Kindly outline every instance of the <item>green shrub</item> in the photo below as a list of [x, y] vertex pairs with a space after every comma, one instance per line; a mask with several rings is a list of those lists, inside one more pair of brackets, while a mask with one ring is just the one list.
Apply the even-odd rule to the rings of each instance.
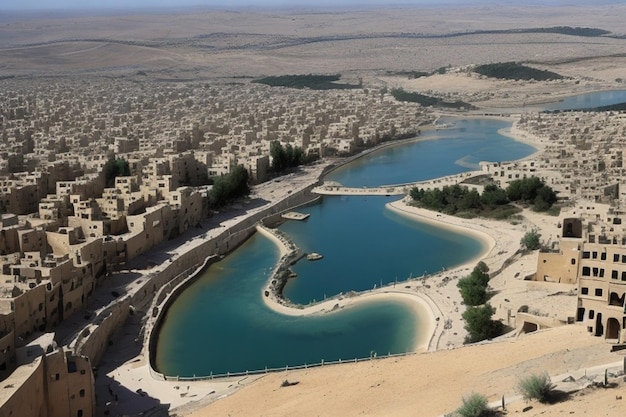
[[532, 374], [519, 380], [518, 385], [518, 389], [525, 400], [535, 399], [541, 402], [547, 402], [551, 393], [555, 386], [551, 382], [549, 375], [545, 372], [538, 374]]
[[541, 235], [537, 230], [533, 229], [525, 234], [519, 243], [529, 250], [533, 250], [540, 249], [541, 245], [540, 241]]
[[462, 401], [462, 405], [455, 412], [462, 417], [482, 417], [486, 416], [490, 414], [490, 410], [488, 407], [488, 402], [486, 396], [476, 393], [472, 393], [467, 397], [463, 397]]
[[475, 306], [483, 304], [488, 300], [487, 290], [488, 284], [490, 278], [487, 272], [489, 269], [487, 265], [483, 262], [479, 262], [479, 264], [475, 267], [470, 275], [461, 279], [457, 282], [457, 286], [463, 299], [464, 304], [471, 306]]
[[467, 330], [468, 334], [465, 339], [465, 343], [473, 343], [488, 339], [491, 339], [501, 335], [504, 327], [501, 321], [491, 319], [496, 310], [488, 302], [484, 306], [474, 307], [470, 307], [461, 315], [465, 321], [464, 328]]

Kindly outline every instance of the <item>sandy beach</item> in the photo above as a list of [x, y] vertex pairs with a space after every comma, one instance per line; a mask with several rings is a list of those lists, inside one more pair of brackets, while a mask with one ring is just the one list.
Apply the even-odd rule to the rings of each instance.
[[[612, 364], [621, 358], [608, 352], [602, 340], [588, 336], [581, 326], [566, 326], [489, 344], [480, 344], [457, 349], [380, 360], [266, 375], [260, 382], [244, 387], [235, 395], [226, 397], [190, 415], [194, 417], [219, 416], [309, 416], [330, 415], [353, 416], [361, 415], [380, 416], [439, 416], [451, 412], [460, 405], [462, 396], [475, 392], [485, 393], [490, 401], [499, 401], [503, 395], [508, 398], [520, 397], [515, 387], [518, 377], [544, 369], [552, 375], [566, 374], [563, 379], [570, 375], [577, 379], [583, 377], [586, 368], [607, 363]], [[521, 411], [527, 404], [518, 400], [508, 409]], [[299, 383], [289, 387], [281, 387], [281, 383], [286, 380]], [[601, 367], [598, 373], [604, 373]]]
[[[291, 316], [306, 316], [318, 314], [332, 314], [343, 310], [372, 302], [388, 301], [402, 303], [410, 307], [415, 317], [417, 337], [414, 342], [413, 351], [418, 352], [428, 350], [435, 331], [435, 323], [441, 317], [436, 312], [436, 306], [431, 303], [430, 299], [414, 291], [413, 287], [409, 284], [405, 286], [399, 284], [386, 286], [353, 296], [349, 295], [341, 295], [332, 297], [326, 300], [309, 305], [293, 305], [283, 300], [279, 301], [276, 294], [271, 292], [269, 296], [260, 295], [268, 308], [278, 313]], [[272, 241], [279, 249], [281, 257], [287, 255], [289, 251], [285, 243], [274, 234], [263, 228], [257, 226], [257, 231]]]

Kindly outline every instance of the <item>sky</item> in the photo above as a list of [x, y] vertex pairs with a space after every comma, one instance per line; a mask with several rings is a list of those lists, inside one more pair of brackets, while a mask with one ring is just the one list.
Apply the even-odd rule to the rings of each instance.
[[[23, 0], [13, 1], [1, 0], [0, 10], [73, 10], [106, 9], [146, 9], [201, 6], [227, 8], [250, 7], [257, 8], [280, 7], [343, 7], [405, 5], [424, 5], [428, 6], [457, 4], [466, 5], [472, 5], [489, 4], [493, 5], [512, 4], [560, 5], [577, 4], [585, 4], [587, 0]], [[619, 3], [624, 0], [604, 0], [600, 3]], [[600, 1], [593, 1], [596, 5]]]

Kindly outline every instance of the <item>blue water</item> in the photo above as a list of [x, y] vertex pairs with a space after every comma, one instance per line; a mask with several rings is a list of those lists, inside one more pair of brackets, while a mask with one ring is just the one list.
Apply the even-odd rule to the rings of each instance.
[[305, 211], [312, 216], [305, 222], [287, 222], [280, 226], [305, 252], [320, 252], [325, 258], [314, 262], [302, 260], [292, 268], [298, 275], [298, 279], [290, 280], [284, 290], [284, 296], [292, 302], [303, 304], [342, 292], [368, 290], [380, 285], [441, 271], [443, 267], [452, 267], [478, 255], [483, 247], [470, 237], [447, 232], [432, 226], [410, 220], [385, 208], [384, 204], [399, 197], [332, 196], [324, 198], [323, 204], [308, 207]]
[[[379, 354], [403, 352], [412, 349], [420, 324], [409, 307], [402, 303], [378, 302], [315, 317], [288, 317], [272, 312], [263, 303], [262, 290], [278, 259], [277, 248], [263, 236], [253, 236], [250, 240], [219, 263], [213, 265], [173, 303], [161, 328], [156, 355], [156, 368], [168, 375], [194, 376], [243, 371], [370, 356], [373, 351]], [[385, 209], [384, 205], [391, 197], [325, 197], [323, 203], [300, 210], [312, 214], [306, 222], [288, 222], [281, 226], [305, 252], [321, 252], [325, 258], [315, 262], [301, 261], [292, 268], [299, 274], [285, 287], [285, 296], [295, 302], [303, 304], [342, 292], [364, 290], [383, 284], [438, 271], [472, 258], [481, 248], [472, 239], [408, 220]], [[411, 182], [453, 174], [477, 168], [480, 161], [518, 160], [534, 151], [531, 147], [496, 134], [499, 129], [508, 127], [508, 123], [491, 120], [446, 120], [441, 123], [453, 123], [453, 128], [423, 135], [442, 139], [394, 146], [371, 154], [332, 173], [329, 179], [354, 187], [368, 187]], [[602, 106], [626, 101], [626, 90], [571, 97], [553, 107], [564, 109]]]
[[445, 145], [439, 140], [429, 140], [389, 147], [363, 157], [336, 170], [326, 177], [327, 180], [336, 181], [348, 187], [371, 187], [419, 181], [480, 169], [479, 162], [484, 161], [518, 160], [533, 152], [533, 148], [523, 143], [507, 139], [498, 134], [498, 130], [510, 127], [510, 123], [496, 120], [478, 119], [463, 120], [443, 118], [440, 123], [452, 124], [452, 128], [440, 131], [424, 133], [424, 138], [445, 138]]
[[262, 290], [278, 257], [277, 248], [263, 236], [255, 235], [236, 251], [217, 264], [212, 266], [178, 298], [168, 311], [165, 323], [161, 330], [156, 355], [156, 368], [167, 375], [196, 376], [272, 368], [315, 363], [332, 360], [368, 357], [374, 351], [377, 355], [410, 351], [414, 345], [416, 324], [411, 308], [403, 304], [388, 302], [376, 302], [314, 317], [292, 317], [280, 315], [266, 308], [262, 300]]
[[[221, 262], [214, 265], [172, 304], [162, 328], [156, 354], [156, 369], [170, 375], [203, 375], [242, 371], [369, 356], [372, 351], [378, 354], [405, 352], [413, 349], [416, 335], [416, 319], [410, 308], [400, 303], [382, 302], [318, 317], [296, 318], [279, 315], [266, 308], [262, 300], [263, 287], [277, 260], [276, 247], [262, 236], [256, 236]], [[481, 251], [480, 244], [473, 239], [409, 220], [386, 209], [385, 204], [394, 198], [351, 196], [347, 197], [325, 197], [323, 203], [301, 210], [312, 214], [306, 222], [287, 222], [280, 227], [306, 252], [321, 252], [325, 258], [314, 263], [303, 259], [293, 267], [299, 276], [287, 284], [284, 295], [290, 300], [304, 304], [343, 292], [367, 290], [380, 285], [435, 272], [468, 261]], [[509, 126], [503, 122], [491, 120], [443, 120], [454, 125], [453, 129], [429, 134], [443, 139], [390, 147], [356, 162], [357, 169], [341, 169], [333, 174], [334, 179], [348, 185], [361, 184], [372, 185], [408, 182], [466, 171], [482, 160], [499, 161], [521, 158], [533, 152], [533, 148], [497, 134], [497, 130]]]
[[615, 90], [613, 91], [606, 91], [579, 95], [567, 97], [562, 102], [548, 104], [543, 107], [547, 110], [565, 110], [586, 109], [622, 103], [626, 102], [626, 90]]

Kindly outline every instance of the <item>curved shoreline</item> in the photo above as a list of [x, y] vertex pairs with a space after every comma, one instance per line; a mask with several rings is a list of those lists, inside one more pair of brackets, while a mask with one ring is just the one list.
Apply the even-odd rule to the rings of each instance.
[[[436, 302], [428, 294], [419, 293], [418, 278], [402, 281], [399, 285], [393, 284], [362, 292], [350, 292], [346, 294], [339, 294], [323, 301], [308, 306], [291, 304], [282, 297], [282, 289], [286, 278], [284, 278], [285, 269], [297, 255], [293, 243], [290, 247], [272, 231], [262, 226], [257, 226], [257, 231], [272, 241], [278, 248], [281, 257], [269, 278], [261, 296], [268, 308], [280, 314], [291, 316], [305, 316], [330, 313], [349, 307], [380, 301], [390, 301], [404, 303], [411, 308], [415, 317], [416, 329], [413, 352], [437, 350], [438, 346], [432, 343], [441, 332], [437, 332], [439, 323], [444, 316]], [[461, 270], [470, 269], [475, 263], [489, 256], [496, 246], [496, 240], [484, 231], [469, 228], [441, 219], [439, 214], [408, 206], [401, 201], [386, 203], [386, 208], [398, 214], [416, 221], [429, 224], [471, 237], [479, 242], [483, 248], [479, 254], [460, 265], [450, 266], [450, 270]]]
[[[464, 335], [460, 304], [460, 295], [453, 281], [470, 273], [472, 265], [467, 264], [418, 279], [406, 280], [400, 285], [383, 287], [354, 297], [343, 296], [340, 307], [355, 306], [362, 302], [389, 301], [405, 303], [410, 306], [418, 317], [428, 318], [421, 326], [428, 325], [427, 331], [418, 331], [414, 343], [415, 351], [433, 351], [454, 348], [462, 345]], [[132, 360], [116, 368], [112, 375], [125, 386], [132, 390], [139, 388], [145, 389], [149, 385], [151, 394], [176, 407], [191, 401], [191, 397], [181, 398], [177, 390], [179, 381], [164, 381], [153, 378], [150, 371], [150, 362], [143, 351], [139, 362]], [[520, 228], [506, 223], [489, 227], [489, 222], [482, 219], [472, 221], [470, 225], [464, 224], [462, 219], [437, 218], [436, 213], [432, 213], [437, 226], [442, 226], [442, 220], [455, 223], [460, 221], [455, 231], [461, 231], [463, 227], [480, 229], [496, 241], [496, 248], [485, 254], [483, 259], [493, 271], [501, 266], [519, 247], [519, 240], [523, 233]], [[191, 386], [191, 391], [208, 399], [216, 399], [235, 390], [232, 377], [224, 380], [196, 381]], [[279, 308], [282, 314], [308, 314], [307, 308], [296, 309], [271, 303], [260, 294], [271, 309]], [[274, 187], [267, 186], [256, 191], [257, 197], [273, 200], [273, 204], [277, 204], [275, 198], [279, 196]], [[326, 165], [310, 173], [307, 182], [318, 183], [328, 171]], [[272, 241], [277, 244], [281, 258], [288, 249], [277, 236], [272, 236]], [[337, 301], [329, 299], [322, 309], [332, 310]], [[239, 377], [238, 383], [250, 382], [258, 377]], [[417, 137], [404, 142], [427, 140], [432, 138]], [[284, 189], [279, 201], [290, 197]], [[341, 161], [334, 168], [350, 162]], [[219, 387], [214, 394], [205, 394]], [[403, 205], [402, 201], [397, 201], [396, 205]], [[285, 187], [284, 181], [280, 186]], [[273, 216], [278, 212], [272, 211]]]
[[288, 303], [283, 297], [277, 286], [272, 283], [276, 278], [276, 274], [278, 270], [285, 267], [284, 263], [288, 262], [292, 253], [282, 240], [263, 227], [257, 227], [258, 232], [266, 237], [278, 247], [281, 257], [270, 277], [261, 297], [268, 308], [277, 313], [289, 316], [306, 316], [330, 313], [359, 305], [373, 302], [388, 301], [400, 302], [410, 307], [415, 317], [416, 329], [412, 352], [429, 350], [439, 315], [437, 315], [433, 306], [420, 295], [399, 286], [391, 285], [363, 292], [354, 292], [336, 295], [320, 302], [305, 306]]

